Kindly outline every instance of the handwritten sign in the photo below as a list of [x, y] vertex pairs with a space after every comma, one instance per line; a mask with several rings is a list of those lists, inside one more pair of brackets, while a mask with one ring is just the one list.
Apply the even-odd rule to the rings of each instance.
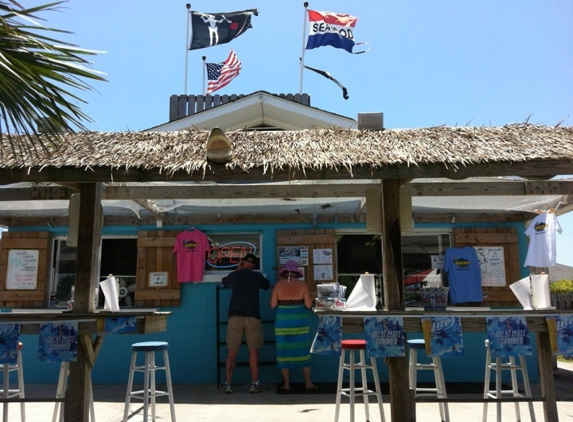
[[13, 249], [8, 251], [8, 265], [6, 290], [35, 290], [37, 287], [37, 281], [39, 257], [39, 250], [21, 250]]
[[493, 286], [502, 287], [506, 286], [504, 250], [503, 246], [491, 247], [481, 247], [474, 247], [477, 255], [480, 267], [481, 273], [482, 286]]

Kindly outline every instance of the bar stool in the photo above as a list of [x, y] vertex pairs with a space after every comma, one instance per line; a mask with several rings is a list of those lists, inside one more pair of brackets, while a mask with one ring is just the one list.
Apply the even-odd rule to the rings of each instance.
[[[365, 357], [366, 340], [342, 340], [337, 388], [337, 392], [335, 412], [335, 422], [338, 422], [341, 399], [342, 395], [350, 398], [350, 422], [354, 422], [354, 406], [356, 397], [363, 397], [366, 421], [370, 421], [368, 396], [373, 394], [377, 398], [381, 421], [385, 421], [382, 398], [378, 373], [375, 358], [370, 358], [370, 363], [368, 364]], [[372, 370], [375, 386], [375, 392], [367, 387], [367, 370]], [[355, 388], [355, 370], [361, 370], [361, 377], [362, 387]], [[348, 388], [343, 388], [343, 377], [345, 369], [349, 371], [349, 384]], [[346, 362], [346, 354], [347, 350], [349, 355], [349, 363]]]
[[[67, 387], [69, 374], [70, 362], [61, 362], [58, 382], [56, 394], [56, 399], [64, 399]], [[64, 422], [64, 403], [57, 401], [55, 404], [53, 413], [52, 422]], [[90, 378], [89, 382], [90, 392], [90, 421], [95, 422], [95, 413], [93, 395], [93, 386]]]
[[[16, 397], [23, 399], [25, 398], [24, 380], [23, 373], [23, 369], [21, 351], [23, 343], [19, 341], [17, 348], [17, 359], [16, 364], [0, 364], [0, 368], [3, 372], [3, 387], [1, 391], [3, 399], [5, 400]], [[10, 386], [10, 372], [12, 372], [17, 370], [17, 388], [11, 389]], [[8, 422], [8, 409], [9, 403], [5, 401], [3, 404], [3, 422]], [[25, 422], [26, 418], [25, 413], [25, 402], [20, 402], [21, 416], [21, 421]]]
[[[515, 397], [519, 397], [532, 398], [532, 394], [529, 381], [525, 358], [524, 356], [519, 356], [519, 364], [516, 363], [514, 356], [509, 356], [505, 362], [499, 357], [492, 359], [489, 344], [489, 340], [485, 339], [486, 355], [486, 361], [484, 383], [484, 399], [492, 398], [493, 399], [500, 399], [505, 394]], [[507, 390], [502, 390], [502, 371], [510, 371], [511, 377], [511, 389]], [[525, 391], [525, 395], [519, 393], [517, 378], [517, 371], [521, 371]], [[528, 401], [529, 412], [531, 421], [535, 422], [536, 420], [532, 401]], [[490, 390], [490, 379], [491, 371], [495, 371], [495, 390]], [[497, 401], [496, 405], [497, 415], [497, 421], [501, 422], [501, 401]], [[487, 422], [487, 412], [488, 402], [484, 401], [482, 422]], [[515, 412], [517, 421], [521, 421], [519, 402], [515, 402]]]
[[[425, 351], [425, 339], [413, 339], [407, 341], [409, 348], [409, 381], [410, 389], [414, 389], [415, 397], [422, 396], [436, 396], [440, 399], [447, 399], [447, 395], [441, 360], [440, 356], [431, 356], [432, 362], [424, 363], [418, 362], [417, 350]], [[430, 370], [434, 372], [435, 387], [417, 387], [417, 372], [421, 370]], [[449, 422], [449, 412], [448, 403], [444, 401], [439, 403], [440, 416], [442, 421]]]
[[[156, 416], [155, 406], [157, 397], [165, 396], [169, 397], [171, 420], [176, 422], [174, 402], [168, 356], [168, 343], [160, 341], [151, 341], [132, 344], [132, 353], [124, 413], [123, 422], [127, 422], [131, 398], [143, 400], [143, 422], [148, 422], [148, 406], [151, 399], [151, 420], [155, 422]], [[164, 370], [166, 378], [167, 392], [156, 390], [156, 383], [155, 372], [158, 370]], [[135, 372], [143, 372], [144, 376], [143, 390], [133, 391], [133, 380]], [[163, 366], [156, 366], [155, 361], [155, 352], [163, 352]], [[136, 366], [138, 352], [144, 352], [144, 361], [143, 365]]]

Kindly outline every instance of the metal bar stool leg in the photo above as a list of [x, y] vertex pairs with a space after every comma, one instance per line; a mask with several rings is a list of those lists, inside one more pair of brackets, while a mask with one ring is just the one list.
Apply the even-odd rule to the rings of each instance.
[[333, 421], [338, 422], [339, 417], [339, 413], [341, 401], [343, 382], [345, 359], [346, 350], [342, 348], [339, 363], [339, 369], [337, 385], [336, 403], [335, 408], [335, 417]]
[[[20, 399], [25, 399], [23, 368], [22, 356], [21, 351], [23, 345], [20, 341], [17, 346], [17, 355], [15, 364], [6, 363], [4, 364], [0, 364], [3, 374], [2, 396], [4, 400], [7, 400], [14, 397], [18, 397]], [[9, 406], [9, 401], [3, 401], [3, 422], [8, 422]], [[17, 388], [10, 388], [10, 372], [17, 371]], [[20, 402], [21, 421], [26, 422], [25, 402]]]
[[[524, 356], [520, 356], [520, 362], [522, 369], [522, 375], [526, 396], [532, 397], [532, 394], [529, 380], [528, 373], [526, 369], [526, 362]], [[530, 416], [531, 422], [536, 422], [535, 412], [534, 411], [533, 402], [529, 400], [528, 405]]]
[[[509, 364], [511, 379], [512, 388], [511, 389], [511, 394], [515, 397], [519, 397], [519, 392], [517, 378], [517, 372], [515, 362], [515, 358], [510, 356], [509, 360]], [[520, 407], [519, 402], [515, 402], [514, 405], [516, 417], [516, 421], [521, 421]]]
[[[441, 360], [439, 357], [433, 357], [434, 373], [435, 380], [436, 386], [436, 390], [438, 398], [445, 399], [447, 398], [447, 395]], [[449, 408], [447, 402], [440, 402], [440, 413], [442, 421], [449, 422]]]
[[126, 399], [125, 403], [124, 410], [123, 422], [125, 422], [128, 420], [128, 416], [129, 406], [131, 398], [131, 394], [133, 385], [133, 381], [135, 369], [136, 358], [136, 354], [135, 350], [132, 354], [129, 373], [127, 385], [127, 390]]
[[366, 365], [366, 360], [364, 350], [360, 350], [359, 353], [360, 358], [361, 374], [362, 388], [363, 400], [365, 411], [365, 415], [366, 421], [370, 421], [369, 409], [368, 390], [367, 382]]
[[349, 352], [350, 358], [349, 367], [350, 373], [349, 379], [350, 387], [349, 385], [350, 417], [350, 422], [354, 422], [355, 418], [355, 413], [354, 409], [355, 401], [355, 387], [354, 389], [355, 381], [355, 363], [353, 350]]
[[172, 422], [175, 422], [175, 414], [174, 397], [171, 378], [170, 367], [168, 355], [166, 349], [163, 353], [164, 359], [164, 363], [166, 375], [167, 386], [169, 398], [171, 418], [172, 418]]

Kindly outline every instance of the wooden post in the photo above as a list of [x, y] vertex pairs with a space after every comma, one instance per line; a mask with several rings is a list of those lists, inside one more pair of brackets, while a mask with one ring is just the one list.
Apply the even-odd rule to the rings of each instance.
[[[99, 249], [101, 238], [102, 209], [101, 204], [102, 187], [100, 183], [81, 183], [80, 188], [80, 212], [78, 234], [77, 263], [74, 298], [73, 313], [95, 312], [94, 304], [95, 288], [98, 282], [97, 278], [99, 265]], [[89, 337], [81, 336], [78, 340], [78, 351], [76, 363], [71, 361], [68, 387], [65, 395], [64, 422], [87, 421], [90, 400], [91, 378], [91, 371], [95, 358], [94, 347]]]
[[[400, 223], [399, 219], [400, 213], [400, 197], [399, 192], [400, 180], [382, 180], [381, 186], [382, 194], [381, 214], [382, 238], [383, 286], [385, 307], [387, 311], [405, 310], [404, 291], [402, 277], [402, 260]], [[396, 422], [416, 422], [416, 409], [414, 395], [409, 387], [408, 362], [406, 357], [388, 358], [391, 412], [391, 421]]]
[[540, 369], [539, 373], [540, 377], [541, 396], [544, 397], [543, 404], [544, 420], [548, 422], [559, 422], [557, 405], [556, 402], [555, 387], [552, 369], [552, 356], [549, 333], [548, 331], [537, 332], [537, 342], [538, 362], [539, 368], [548, 368], [544, 370]]

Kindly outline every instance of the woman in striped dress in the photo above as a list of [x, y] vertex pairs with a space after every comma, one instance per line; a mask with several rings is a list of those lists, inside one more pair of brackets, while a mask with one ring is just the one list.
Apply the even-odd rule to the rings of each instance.
[[276, 309], [275, 330], [277, 353], [277, 366], [281, 370], [283, 381], [281, 389], [290, 391], [290, 369], [296, 369], [301, 368], [304, 376], [306, 390], [316, 388], [311, 380], [310, 371], [310, 340], [308, 310], [312, 305], [312, 300], [306, 283], [300, 279], [304, 276], [298, 267], [296, 261], [290, 259], [279, 273], [280, 278], [273, 288], [270, 301], [271, 308]]

